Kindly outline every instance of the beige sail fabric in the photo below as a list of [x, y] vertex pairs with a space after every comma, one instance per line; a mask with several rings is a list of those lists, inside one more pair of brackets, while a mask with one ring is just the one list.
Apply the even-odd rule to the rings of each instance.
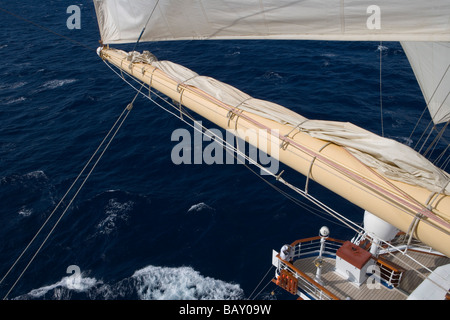
[[446, 122], [450, 120], [450, 42], [401, 42], [402, 46], [405, 51], [419, 84], [426, 102], [432, 118], [435, 124]]
[[398, 41], [450, 41], [450, 25], [448, 19], [450, 15], [450, 2], [446, 0], [381, 0], [377, 1], [369, 0], [248, 0], [244, 1], [236, 0], [162, 0], [156, 6], [157, 0], [94, 0], [102, 40], [104, 44], [135, 43], [145, 26], [145, 30], [140, 41], [188, 40], [197, 39], [299, 39], [364, 41], [369, 40]]
[[450, 194], [449, 176], [411, 148], [391, 139], [384, 138], [347, 122], [341, 122], [317, 120], [310, 120], [280, 105], [270, 102], [253, 98], [247, 94], [229, 85], [209, 77], [202, 76], [184, 67], [169, 61], [158, 61], [151, 64], [164, 71], [178, 82], [198, 88], [215, 98], [230, 106], [285, 124], [291, 125], [294, 130], [300, 130], [316, 138], [331, 142], [344, 147], [356, 157], [365, 164], [377, 170], [388, 178], [414, 185], [424, 187], [433, 192]]

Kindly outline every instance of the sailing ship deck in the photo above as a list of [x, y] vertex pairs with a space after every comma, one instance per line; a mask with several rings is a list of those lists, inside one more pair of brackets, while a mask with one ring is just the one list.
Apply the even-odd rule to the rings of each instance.
[[[382, 257], [395, 263], [406, 270], [403, 275], [399, 288], [392, 288], [380, 283], [376, 288], [365, 282], [359, 286], [346, 280], [335, 271], [335, 258], [324, 258], [324, 262], [322, 268], [322, 277], [323, 285], [332, 293], [341, 299], [364, 300], [405, 300], [408, 296], [424, 279], [429, 273], [425, 268], [414, 261], [414, 260], [433, 270], [439, 266], [450, 263], [449, 258], [431, 254], [419, 252], [409, 251], [408, 255], [415, 259], [405, 262], [394, 257], [402, 253], [390, 254]], [[314, 264], [314, 257], [295, 260], [293, 264], [297, 269], [307, 274], [309, 277], [314, 278], [316, 273], [316, 268]]]

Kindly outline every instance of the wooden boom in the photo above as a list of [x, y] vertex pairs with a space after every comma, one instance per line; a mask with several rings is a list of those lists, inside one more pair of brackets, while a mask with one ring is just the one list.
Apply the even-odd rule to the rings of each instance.
[[[224, 129], [236, 130], [236, 133], [250, 129], [269, 131], [268, 140], [275, 138], [279, 143], [277, 153], [280, 161], [339, 195], [391, 224], [406, 233], [412, 229], [416, 238], [440, 252], [450, 257], [450, 199], [449, 195], [433, 193], [425, 188], [389, 179], [355, 158], [344, 147], [318, 139], [298, 130], [294, 132], [291, 126], [282, 124], [270, 119], [227, 105], [196, 87], [180, 83], [161, 70], [147, 63], [130, 63], [125, 52], [104, 47], [99, 54], [105, 60], [212, 122]], [[263, 144], [270, 147], [272, 140]], [[268, 154], [274, 154], [269, 148]]]

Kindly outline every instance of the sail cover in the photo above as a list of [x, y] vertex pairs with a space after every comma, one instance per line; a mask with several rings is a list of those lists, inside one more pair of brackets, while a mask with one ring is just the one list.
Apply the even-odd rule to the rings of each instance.
[[405, 51], [420, 86], [431, 116], [435, 124], [446, 122], [450, 120], [450, 42], [401, 42], [402, 46]]
[[145, 26], [141, 41], [153, 41], [195, 39], [303, 39], [326, 40], [352, 40], [359, 41], [372, 40], [395, 41], [450, 41], [450, 0], [377, 0], [245, 0], [182, 0], [94, 0], [102, 40], [104, 44], [132, 43], [136, 42]]
[[435, 166], [424, 157], [409, 147], [391, 139], [384, 138], [365, 130], [350, 123], [318, 120], [310, 120], [280, 105], [267, 101], [256, 99], [237, 89], [213, 78], [202, 76], [184, 67], [169, 61], [156, 61], [150, 63], [163, 71], [178, 82], [199, 88], [213, 97], [231, 106], [235, 106], [239, 109], [288, 125], [313, 137], [334, 143], [344, 147], [357, 158], [368, 166], [376, 169], [390, 179], [404, 182], [409, 184], [421, 186], [431, 191], [438, 193], [450, 194], [449, 175]]

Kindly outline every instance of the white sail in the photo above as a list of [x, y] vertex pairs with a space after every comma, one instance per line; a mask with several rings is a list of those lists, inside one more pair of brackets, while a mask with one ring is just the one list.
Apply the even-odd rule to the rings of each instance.
[[399, 41], [450, 41], [450, 0], [410, 0], [406, 1], [382, 0], [305, 0], [301, 1], [287, 0], [210, 0], [206, 1], [196, 0], [132, 0], [94, 0], [103, 44], [131, 43], [136, 42], [145, 26], [145, 30], [140, 41], [152, 41], [194, 39], [298, 39], [363, 41], [368, 40]]
[[446, 122], [450, 120], [450, 99], [449, 95], [450, 91], [450, 42], [401, 42], [402, 46], [406, 53], [418, 81], [432, 118], [435, 124]]

